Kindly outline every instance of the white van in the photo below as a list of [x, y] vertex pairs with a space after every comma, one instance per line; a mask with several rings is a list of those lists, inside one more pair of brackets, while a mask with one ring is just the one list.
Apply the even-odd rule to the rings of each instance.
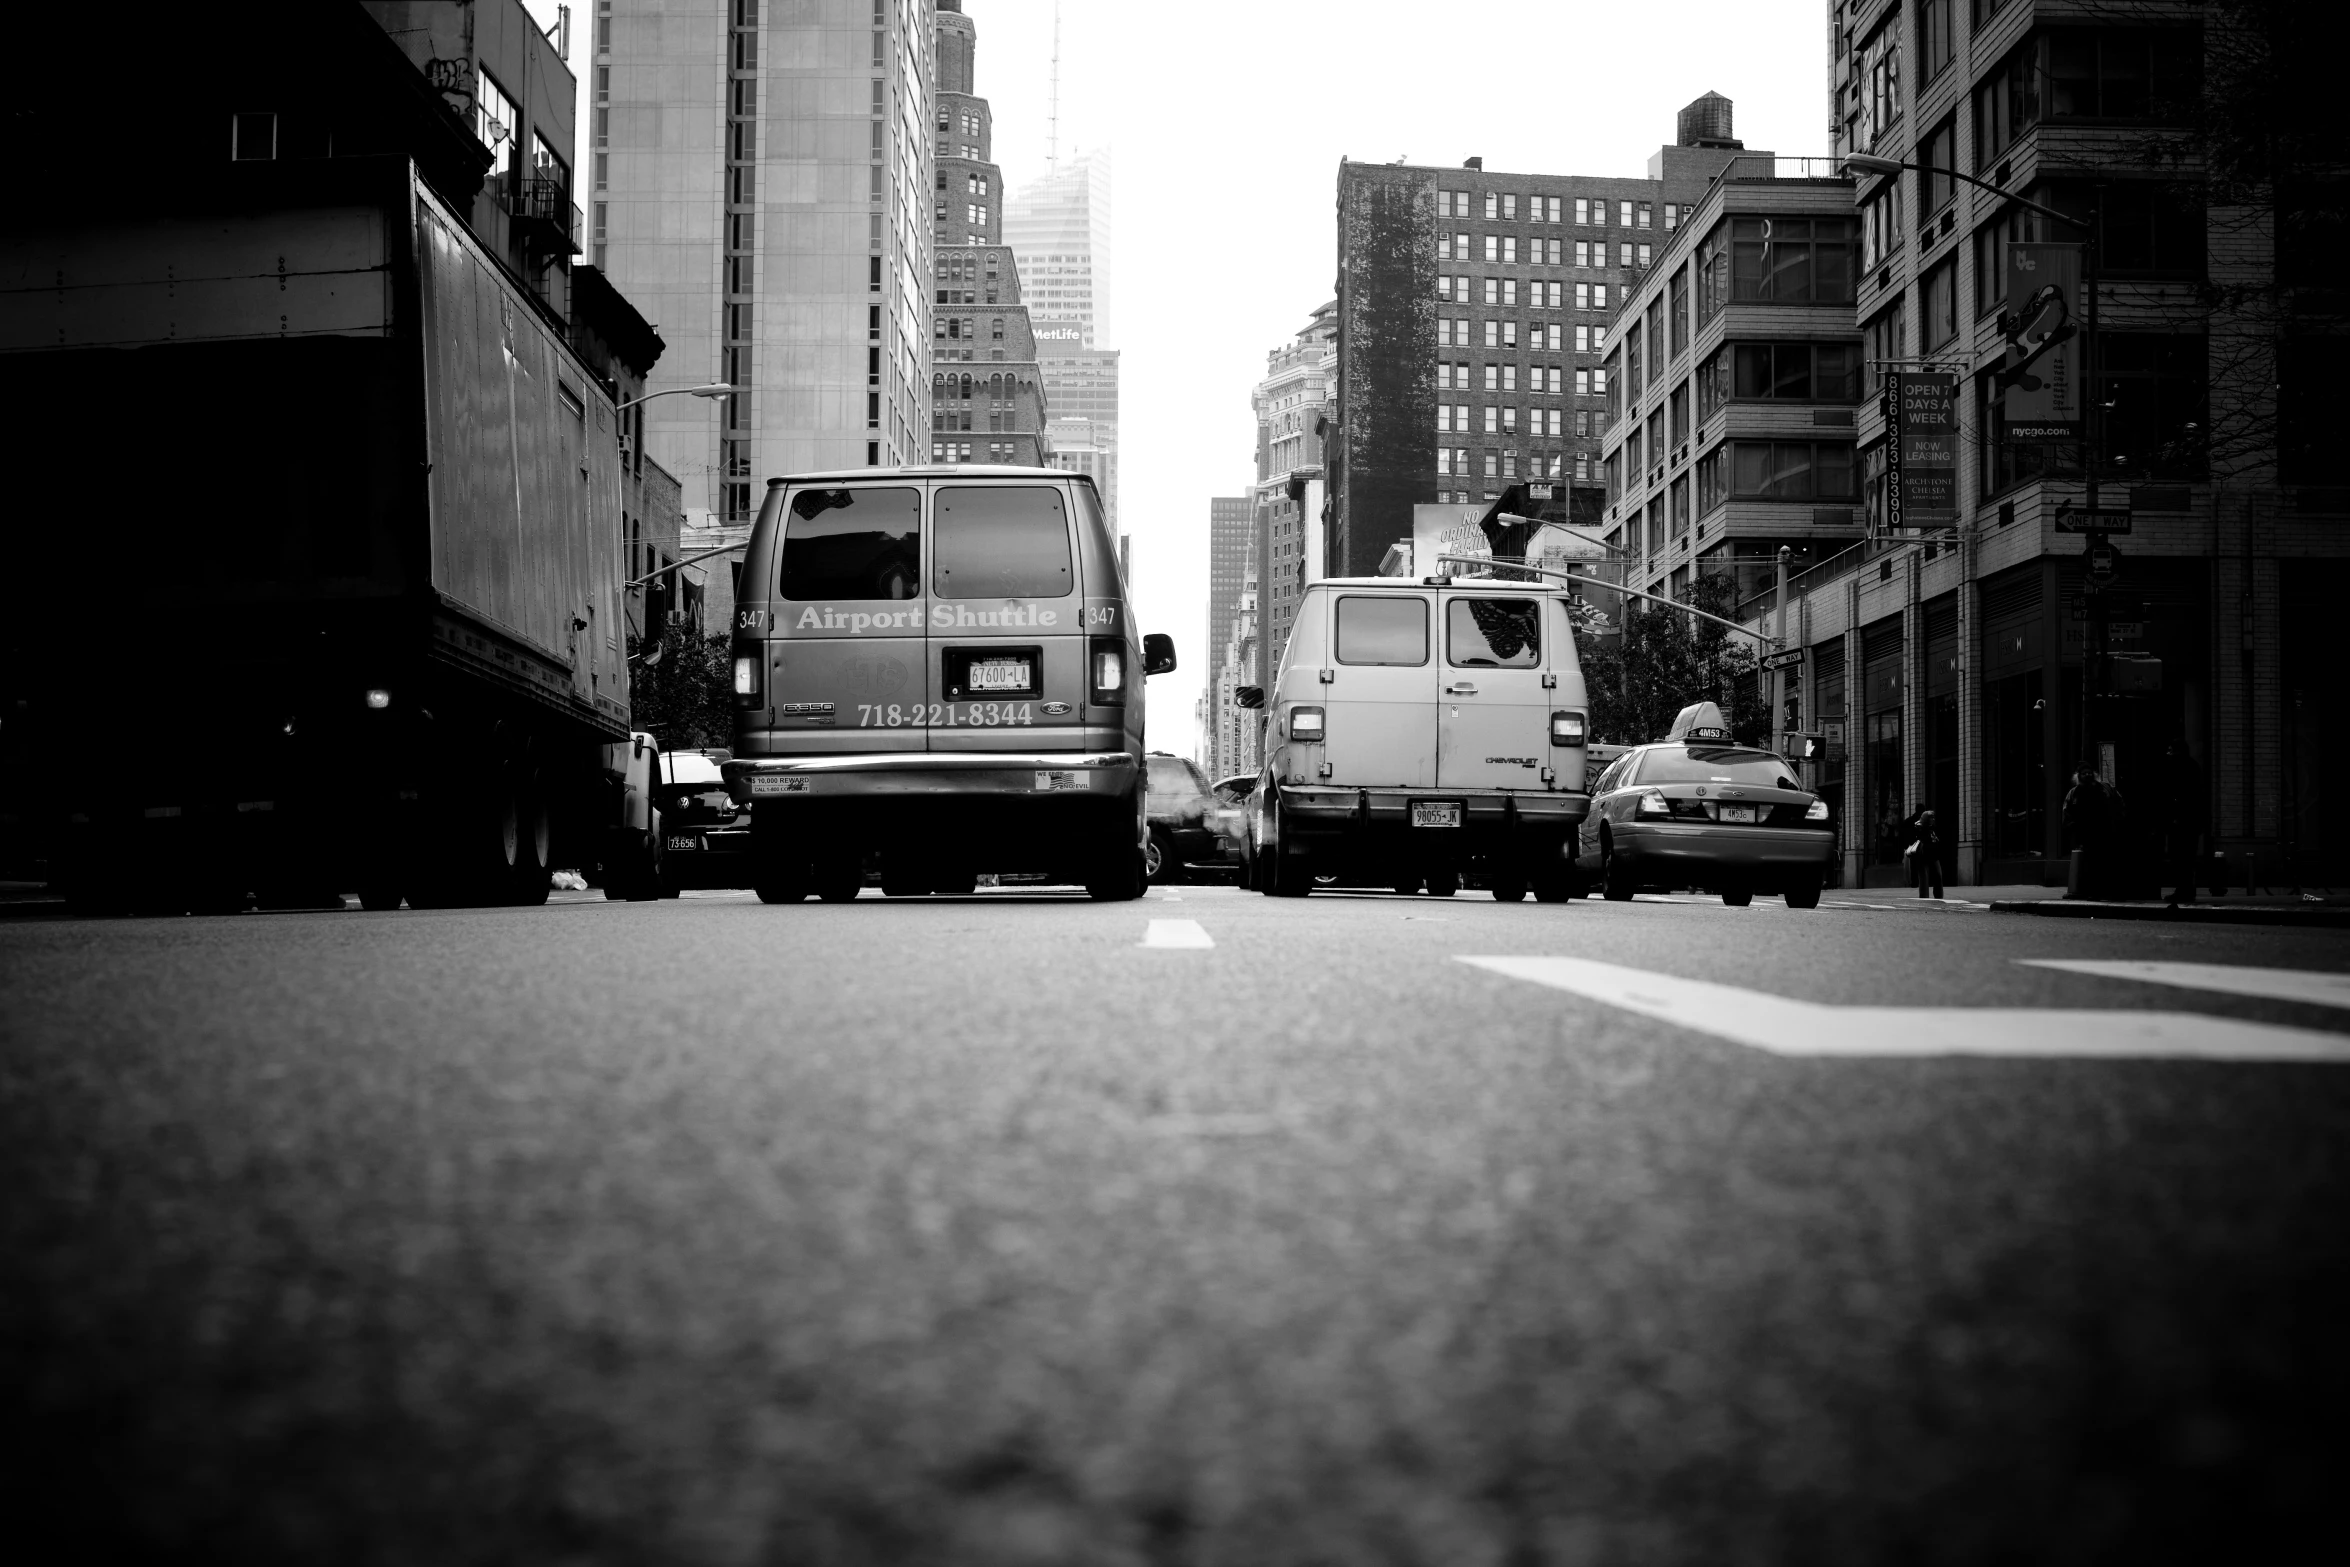
[[1465, 874], [1480, 877], [1501, 901], [1565, 901], [1577, 894], [1572, 846], [1587, 810], [1585, 691], [1564, 592], [1546, 586], [1482, 579], [1328, 579], [1307, 586], [1270, 693], [1266, 760], [1252, 806], [1252, 883], [1274, 896], [1305, 896], [1319, 875], [1345, 885], [1448, 888]]

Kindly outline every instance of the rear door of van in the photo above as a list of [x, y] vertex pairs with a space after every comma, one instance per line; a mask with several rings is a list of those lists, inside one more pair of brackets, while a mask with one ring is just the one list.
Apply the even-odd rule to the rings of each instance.
[[[1301, 613], [1292, 637], [1316, 634], [1324, 638], [1317, 655], [1320, 697], [1325, 709], [1327, 781], [1343, 787], [1430, 788], [1437, 784], [1436, 726], [1431, 720], [1438, 674], [1432, 592], [1361, 590], [1328, 588], [1322, 615]], [[1301, 681], [1282, 693], [1287, 700], [1312, 702]]]
[[1438, 704], [1437, 782], [1443, 788], [1544, 788], [1541, 773], [1547, 764], [1551, 668], [1543, 597], [1445, 591], [1437, 596], [1442, 617], [1441, 677]]
[[922, 487], [910, 484], [818, 485], [792, 493], [780, 521], [776, 622], [769, 647], [768, 681], [777, 743], [788, 753], [918, 752], [925, 749], [926, 716], [934, 700], [927, 677]]
[[1079, 549], [1066, 486], [1043, 479], [936, 483], [932, 493], [927, 664], [934, 695], [928, 722], [929, 748], [935, 752], [1047, 751], [1079, 749], [1089, 691]]

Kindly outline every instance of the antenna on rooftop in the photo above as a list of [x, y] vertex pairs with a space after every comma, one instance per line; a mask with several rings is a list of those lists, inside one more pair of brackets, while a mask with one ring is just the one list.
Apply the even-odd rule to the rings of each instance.
[[1057, 168], [1057, 130], [1059, 75], [1060, 4], [1055, 0], [1053, 16], [1053, 41], [1050, 68], [1050, 92], [1048, 116], [1048, 172]]

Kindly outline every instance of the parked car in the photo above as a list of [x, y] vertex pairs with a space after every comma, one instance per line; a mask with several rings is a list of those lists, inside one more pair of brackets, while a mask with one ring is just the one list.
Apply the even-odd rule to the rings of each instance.
[[662, 840], [658, 881], [662, 897], [675, 897], [683, 888], [739, 888], [751, 886], [751, 806], [735, 804], [719, 771], [731, 752], [720, 750], [671, 750], [661, 754], [659, 780], [655, 787]]
[[1222, 808], [1199, 768], [1186, 758], [1156, 752], [1146, 755], [1148, 844], [1145, 861], [1151, 881], [1159, 883], [1227, 879], [1233, 874], [1232, 840]]

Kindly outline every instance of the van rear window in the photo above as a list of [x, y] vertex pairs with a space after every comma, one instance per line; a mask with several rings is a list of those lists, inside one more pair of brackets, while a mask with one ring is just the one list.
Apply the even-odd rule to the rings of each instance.
[[1055, 487], [951, 487], [937, 491], [933, 529], [933, 592], [943, 598], [1055, 598], [1069, 595], [1075, 587], [1068, 518], [1062, 491]]
[[801, 490], [793, 496], [786, 521], [780, 591], [787, 600], [905, 600], [920, 595], [920, 492], [913, 488], [846, 488]]
[[1336, 608], [1336, 659], [1344, 664], [1417, 666], [1428, 662], [1428, 631], [1426, 601], [1418, 597], [1348, 596], [1339, 598]]
[[1447, 616], [1447, 662], [1456, 667], [1495, 668], [1532, 668], [1541, 664], [1540, 605], [1532, 599], [1509, 599], [1463, 596], [1452, 599]]

